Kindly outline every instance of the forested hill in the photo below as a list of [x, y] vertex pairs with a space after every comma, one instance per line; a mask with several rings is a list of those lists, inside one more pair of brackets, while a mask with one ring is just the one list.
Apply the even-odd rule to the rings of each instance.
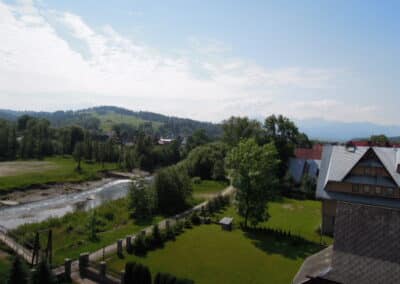
[[220, 125], [207, 122], [202, 122], [190, 119], [173, 117], [151, 112], [141, 111], [134, 111], [118, 107], [110, 106], [101, 106], [92, 108], [74, 111], [39, 112], [27, 111], [0, 110], [0, 118], [13, 121], [17, 120], [19, 116], [26, 115], [48, 119], [53, 127], [61, 127], [71, 125], [78, 125], [88, 129], [100, 129], [104, 131], [110, 131], [115, 124], [128, 124], [138, 128], [142, 127], [147, 128], [151, 127], [153, 131], [161, 135], [174, 137], [191, 135], [197, 129], [204, 129], [209, 136], [216, 137], [221, 135], [222, 130]]

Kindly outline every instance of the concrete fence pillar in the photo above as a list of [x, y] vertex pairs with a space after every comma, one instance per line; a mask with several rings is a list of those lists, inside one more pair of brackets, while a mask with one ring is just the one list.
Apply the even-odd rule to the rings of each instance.
[[88, 268], [89, 264], [89, 253], [81, 253], [79, 257], [79, 271], [81, 275], [83, 275], [85, 274], [85, 270]]
[[122, 245], [123, 241], [124, 240], [120, 239], [117, 241], [117, 253], [120, 257], [123, 253], [123, 249]]
[[126, 248], [127, 252], [132, 252], [132, 238], [131, 236], [127, 236], [126, 239]]
[[68, 280], [71, 279], [71, 266], [72, 262], [71, 259], [67, 258], [64, 261], [65, 278]]
[[106, 277], [106, 270], [107, 268], [106, 263], [105, 261], [101, 261], [99, 265], [99, 272], [102, 279], [105, 279]]
[[125, 284], [125, 270], [122, 270], [120, 273], [120, 282], [121, 284]]

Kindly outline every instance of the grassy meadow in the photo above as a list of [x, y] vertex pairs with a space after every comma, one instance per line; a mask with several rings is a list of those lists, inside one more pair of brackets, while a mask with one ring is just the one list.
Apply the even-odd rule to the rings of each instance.
[[[160, 272], [168, 272], [180, 277], [192, 279], [198, 284], [212, 283], [272, 283], [277, 284], [290, 283], [306, 257], [311, 255], [321, 249], [320, 243], [320, 237], [317, 231], [321, 220], [321, 204], [317, 201], [302, 201], [290, 199], [284, 199], [278, 202], [272, 202], [269, 207], [270, 219], [263, 226], [285, 230], [290, 230], [311, 242], [299, 245], [272, 235], [245, 232], [238, 228], [237, 224], [241, 221], [232, 206], [222, 211], [213, 218], [217, 220], [224, 215], [234, 217], [236, 228], [231, 232], [224, 231], [217, 225], [202, 225], [186, 231], [175, 240], [167, 242], [163, 248], [149, 252], [143, 257], [126, 254], [122, 259], [115, 255], [111, 256], [107, 261], [113, 271], [121, 271], [127, 261], [135, 261], [148, 265], [153, 274]], [[324, 237], [323, 242], [331, 243], [332, 239]]]
[[76, 163], [71, 157], [50, 157], [40, 161], [26, 161], [4, 162], [0, 162], [0, 192], [7, 192], [16, 189], [23, 189], [33, 185], [60, 182], [78, 182], [87, 180], [91, 180], [99, 178], [99, 172], [103, 170], [109, 170], [117, 168], [115, 164], [105, 163], [104, 168], [99, 164], [82, 162], [82, 172], [75, 171]]
[[[115, 201], [111, 201], [95, 209], [97, 222], [96, 229], [98, 232], [98, 240], [90, 240], [90, 231], [89, 224], [92, 212], [84, 212], [80, 211], [68, 214], [60, 218], [54, 218], [40, 223], [23, 225], [11, 232], [16, 238], [28, 246], [33, 243], [34, 237], [34, 232], [51, 228], [53, 231], [53, 255], [54, 263], [58, 264], [62, 264], [65, 258], [77, 259], [81, 252], [92, 252], [115, 242], [119, 239], [135, 233], [152, 224], [161, 221], [162, 217], [156, 217], [151, 220], [143, 222], [138, 222], [131, 218], [127, 208], [127, 199], [120, 199]], [[42, 247], [46, 245], [47, 236], [44, 232], [41, 236], [43, 242]]]

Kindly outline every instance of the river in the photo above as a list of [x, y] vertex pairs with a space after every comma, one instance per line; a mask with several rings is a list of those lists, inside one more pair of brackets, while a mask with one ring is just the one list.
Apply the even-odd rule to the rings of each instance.
[[51, 198], [39, 201], [17, 205], [17, 206], [1, 208], [0, 211], [0, 225], [7, 229], [13, 229], [25, 223], [34, 223], [46, 220], [51, 217], [61, 217], [68, 213], [80, 210], [90, 210], [106, 202], [107, 201], [119, 199], [127, 195], [130, 184], [133, 180], [127, 179], [112, 181], [102, 186], [85, 191], [66, 194]]

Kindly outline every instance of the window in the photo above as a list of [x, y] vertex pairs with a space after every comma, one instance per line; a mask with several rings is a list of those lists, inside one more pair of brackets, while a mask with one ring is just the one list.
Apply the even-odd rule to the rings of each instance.
[[357, 184], [353, 184], [352, 187], [352, 192], [355, 193], [359, 193], [359, 187], [361, 187]]
[[376, 194], [380, 195], [382, 192], [382, 191], [381, 187], [377, 186], [375, 189]]
[[364, 193], [365, 193], [369, 194], [370, 192], [370, 186], [369, 185], [365, 185], [364, 188]]
[[393, 194], [393, 188], [387, 188], [386, 192], [387, 194], [385, 195], [389, 196], [392, 196]]

